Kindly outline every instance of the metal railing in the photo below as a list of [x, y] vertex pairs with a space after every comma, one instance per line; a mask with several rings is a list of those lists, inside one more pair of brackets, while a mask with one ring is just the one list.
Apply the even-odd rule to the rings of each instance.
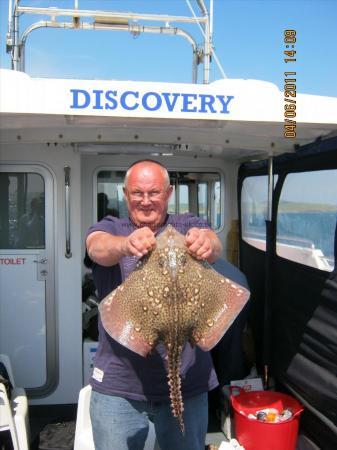
[[[25, 47], [28, 35], [33, 31], [43, 27], [47, 28], [70, 29], [127, 31], [134, 35], [142, 33], [151, 33], [180, 36], [188, 40], [192, 47], [192, 82], [197, 83], [198, 64], [203, 63], [203, 83], [209, 83], [211, 57], [213, 52], [212, 43], [212, 16], [208, 12], [203, 0], [196, 0], [201, 12], [201, 16], [194, 15], [193, 17], [181, 16], [108, 11], [92, 10], [82, 10], [78, 8], [78, 0], [74, 0], [74, 9], [51, 7], [46, 8], [30, 6], [20, 6], [20, 0], [9, 0], [9, 11], [7, 41], [7, 52], [11, 53], [12, 69], [25, 71]], [[202, 47], [198, 46], [191, 34], [180, 28], [171, 25], [171, 23], [188, 24], [197, 24], [201, 29], [204, 41]], [[20, 37], [19, 24], [20, 17], [27, 14], [49, 16], [51, 20], [44, 20], [36, 22], [27, 27]], [[145, 21], [159, 22], [162, 26], [147, 26], [140, 23]], [[56, 20], [60, 17], [71, 17], [73, 21], [67, 22]], [[83, 18], [91, 18], [93, 22], [83, 22]]]

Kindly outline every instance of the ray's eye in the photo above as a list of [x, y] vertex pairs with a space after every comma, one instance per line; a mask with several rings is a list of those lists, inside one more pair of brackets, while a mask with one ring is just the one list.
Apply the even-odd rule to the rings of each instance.
[[160, 268], [163, 268], [165, 265], [165, 257], [162, 255], [160, 255], [158, 260], [158, 264]]
[[186, 255], [182, 254], [184, 255], [180, 255], [179, 258], [179, 262], [183, 267], [187, 262], [187, 260]]

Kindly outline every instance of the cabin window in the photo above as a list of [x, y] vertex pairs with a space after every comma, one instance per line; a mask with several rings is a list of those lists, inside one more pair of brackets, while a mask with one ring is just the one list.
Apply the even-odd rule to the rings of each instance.
[[268, 176], [265, 175], [261, 176], [254, 176], [245, 178], [242, 187], [241, 199], [242, 239], [251, 245], [262, 250], [266, 250], [266, 226], [268, 194]]
[[97, 180], [97, 220], [100, 220], [107, 215], [110, 215], [122, 218], [127, 216], [127, 209], [124, 201], [123, 190], [125, 171], [117, 171], [103, 170], [98, 173]]
[[277, 222], [277, 254], [284, 258], [326, 271], [332, 271], [334, 267], [334, 244], [336, 224], [337, 208], [337, 170], [323, 170], [317, 171], [288, 174], [284, 182], [278, 207]]
[[[205, 219], [211, 225], [213, 229], [218, 229], [221, 225], [221, 183], [221, 178], [219, 173], [206, 172], [181, 172], [169, 171], [170, 177], [170, 181], [173, 186], [173, 192], [169, 202], [168, 209], [169, 213], [176, 214], [182, 214], [188, 212], [193, 213]], [[127, 216], [127, 209], [124, 201], [123, 192], [123, 187], [125, 171], [100, 170], [97, 176], [97, 219], [100, 220], [105, 216], [109, 214], [122, 218]]]
[[0, 173], [0, 249], [41, 249], [45, 248], [45, 186], [43, 177], [36, 173], [27, 173], [20, 172], [16, 173]]

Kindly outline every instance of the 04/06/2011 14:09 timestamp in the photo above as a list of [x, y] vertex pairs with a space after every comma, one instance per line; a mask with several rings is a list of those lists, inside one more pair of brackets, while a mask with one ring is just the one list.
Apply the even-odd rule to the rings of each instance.
[[284, 55], [285, 56], [284, 61], [287, 66], [287, 71], [284, 72], [284, 137], [289, 138], [296, 138], [296, 71], [292, 70], [295, 62], [296, 64], [296, 52], [295, 48], [296, 44], [296, 30], [284, 30], [284, 42], [285, 46]]

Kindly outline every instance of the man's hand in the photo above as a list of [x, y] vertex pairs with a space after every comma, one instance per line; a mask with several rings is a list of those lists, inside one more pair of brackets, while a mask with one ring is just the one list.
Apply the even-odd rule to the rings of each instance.
[[145, 255], [156, 247], [156, 239], [154, 234], [150, 228], [146, 227], [143, 227], [136, 230], [126, 237], [122, 245], [122, 251], [124, 255], [132, 256], [141, 257]]
[[216, 235], [212, 230], [208, 229], [202, 229], [194, 227], [187, 232], [185, 240], [185, 244], [188, 249], [190, 254], [194, 257], [201, 260], [206, 260], [211, 263], [215, 261], [220, 255], [221, 251], [221, 245], [220, 241]]

